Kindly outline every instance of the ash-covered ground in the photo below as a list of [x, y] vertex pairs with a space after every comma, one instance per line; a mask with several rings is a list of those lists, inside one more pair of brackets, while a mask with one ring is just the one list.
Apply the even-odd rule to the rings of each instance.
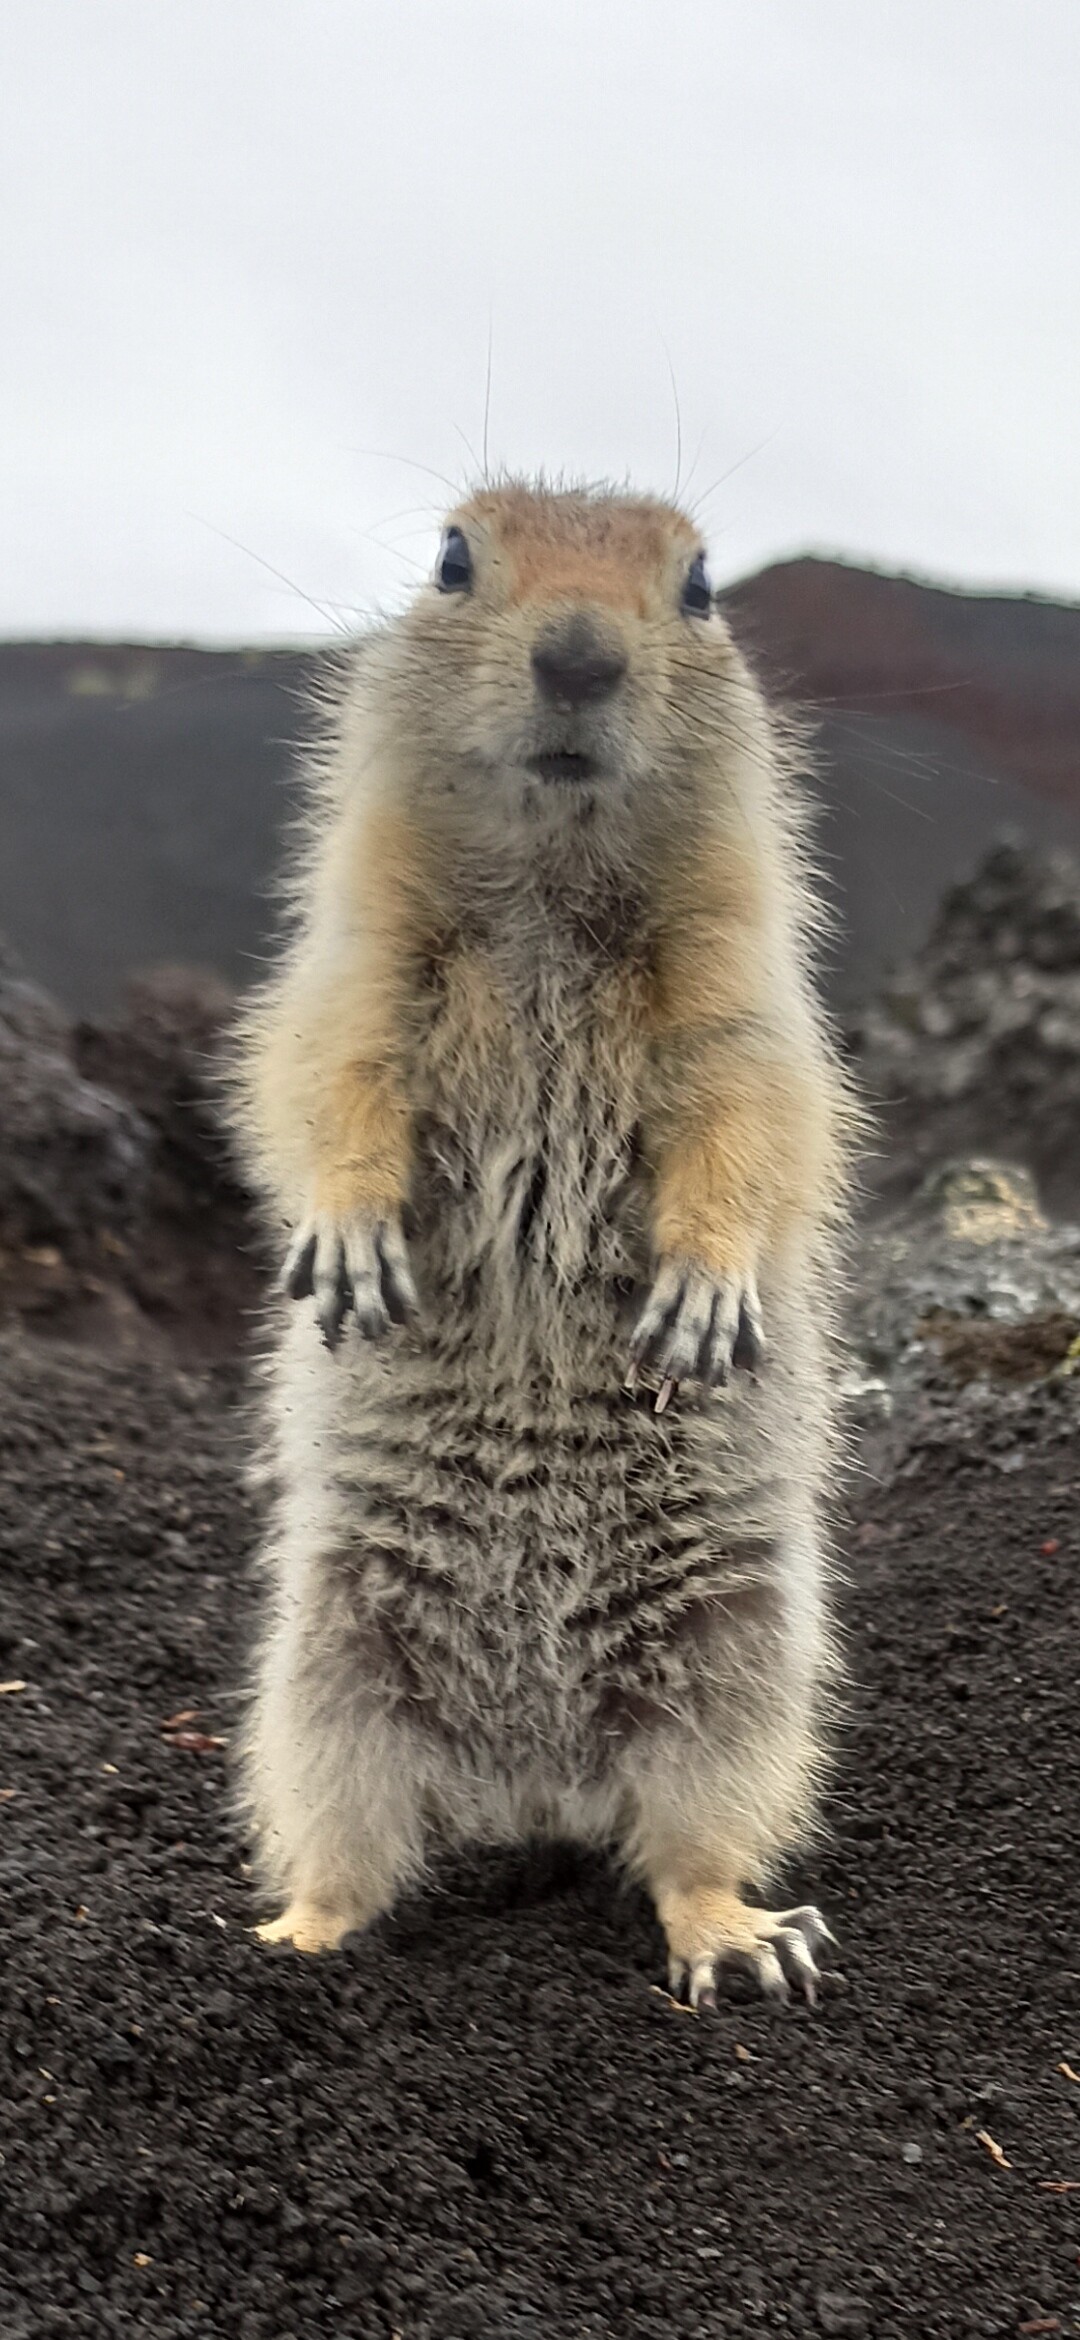
[[885, 1132], [858, 1242], [849, 1402], [858, 1458], [843, 1501], [841, 1606], [851, 1680], [821, 1852], [784, 1889], [823, 1901], [841, 1945], [821, 2009], [776, 2012], [731, 1991], [712, 2020], [671, 2007], [652, 1913], [604, 1864], [567, 1850], [457, 1863], [366, 1938], [315, 1964], [255, 1944], [244, 1848], [228, 1813], [228, 1760], [250, 1633], [256, 1516], [243, 1481], [245, 1348], [259, 1296], [258, 1250], [213, 1130], [209, 1066], [223, 1003], [189, 978], [161, 979], [109, 1031], [71, 1026], [9, 968], [0, 981], [0, 1291], [7, 1311], [0, 1339], [0, 1872], [5, 1886], [0, 2340], [148, 2334], [168, 2340], [708, 2340], [749, 2332], [893, 2336], [1080, 2332], [1080, 1905], [1076, 1882], [1080, 1236], [1072, 1228], [1080, 1117], [1080, 876], [1006, 851], [947, 905], [928, 951], [850, 1033]]

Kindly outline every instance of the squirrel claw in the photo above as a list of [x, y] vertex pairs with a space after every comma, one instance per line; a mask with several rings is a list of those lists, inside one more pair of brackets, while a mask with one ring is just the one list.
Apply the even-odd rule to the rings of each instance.
[[317, 1242], [317, 1236], [304, 1229], [295, 1239], [289, 1250], [280, 1280], [282, 1292], [291, 1299], [300, 1300], [311, 1296], [314, 1290], [314, 1270]]
[[821, 1978], [816, 1955], [823, 1941], [835, 1946], [835, 1939], [817, 1908], [808, 1905], [780, 1913], [741, 1907], [730, 1930], [718, 1929], [712, 1941], [679, 1942], [669, 1961], [669, 1984], [672, 1997], [700, 2013], [716, 2011], [718, 1976], [724, 1971], [745, 1974], [765, 1997], [784, 2005], [798, 1996], [809, 2009], [817, 2007]]
[[290, 1248], [281, 1280], [283, 1292], [292, 1299], [315, 1298], [317, 1320], [326, 1346], [332, 1353], [336, 1348], [350, 1307], [363, 1338], [378, 1341], [395, 1325], [405, 1324], [418, 1314], [418, 1299], [400, 1226], [390, 1220], [359, 1213], [341, 1224], [322, 1214], [300, 1228]]
[[662, 1414], [680, 1381], [695, 1380], [707, 1388], [725, 1385], [733, 1368], [754, 1373], [763, 1361], [765, 1345], [759, 1298], [752, 1278], [719, 1277], [687, 1259], [671, 1256], [662, 1260], [632, 1337], [629, 1389], [641, 1365], [651, 1365], [663, 1378], [655, 1411]]

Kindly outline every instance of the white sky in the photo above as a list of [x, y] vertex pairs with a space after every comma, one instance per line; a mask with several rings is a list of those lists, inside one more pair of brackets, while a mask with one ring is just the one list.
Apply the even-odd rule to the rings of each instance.
[[488, 452], [493, 463], [615, 475], [667, 490], [675, 473], [674, 371], [692, 496], [716, 485], [703, 510], [722, 578], [800, 549], [829, 550], [964, 581], [1080, 594], [1080, 0], [0, 0], [0, 217], [0, 632], [122, 632], [228, 638], [325, 633], [326, 620], [250, 558], [255, 553], [319, 600], [352, 608], [393, 601], [431, 550], [443, 486], [396, 455], [462, 480], [483, 437], [489, 326], [492, 352]]

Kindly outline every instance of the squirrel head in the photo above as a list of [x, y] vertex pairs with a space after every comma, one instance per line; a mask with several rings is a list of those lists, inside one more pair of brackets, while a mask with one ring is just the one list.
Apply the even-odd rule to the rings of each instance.
[[613, 803], [695, 764], [729, 708], [732, 644], [710, 588], [701, 538], [689, 516], [658, 499], [596, 489], [567, 491], [510, 482], [480, 489], [448, 514], [434, 573], [384, 639], [383, 675], [401, 686], [389, 692], [395, 726], [409, 733], [413, 759], [506, 804], [507, 794], [552, 805]]

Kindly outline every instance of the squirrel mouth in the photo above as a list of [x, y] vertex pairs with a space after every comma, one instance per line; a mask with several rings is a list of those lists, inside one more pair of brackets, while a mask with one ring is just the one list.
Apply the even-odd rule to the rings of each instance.
[[535, 755], [529, 759], [529, 769], [546, 782], [565, 782], [580, 783], [594, 778], [597, 768], [593, 759], [584, 753], [572, 751], [552, 751]]

